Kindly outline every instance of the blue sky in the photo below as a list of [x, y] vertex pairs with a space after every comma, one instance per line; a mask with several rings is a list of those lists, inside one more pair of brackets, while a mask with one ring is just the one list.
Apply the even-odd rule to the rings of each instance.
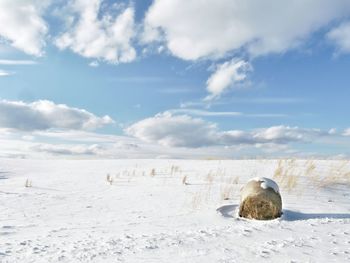
[[350, 112], [348, 104], [349, 92], [350, 44], [350, 5], [346, 0], [320, 1], [313, 0], [289, 2], [270, 0], [263, 4], [256, 0], [242, 1], [190, 1], [160, 0], [150, 1], [62, 0], [58, 1], [16, 0], [3, 0], [0, 4], [0, 155], [6, 157], [46, 158], [51, 157], [102, 158], [150, 158], [157, 157], [180, 158], [203, 158], [212, 157], [237, 158], [262, 156], [267, 158], [284, 157], [308, 157], [347, 158], [350, 153], [350, 125], [346, 117]]

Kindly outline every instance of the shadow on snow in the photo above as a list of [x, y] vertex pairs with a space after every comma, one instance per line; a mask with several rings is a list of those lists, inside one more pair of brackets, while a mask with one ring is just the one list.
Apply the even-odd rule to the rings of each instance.
[[[282, 220], [287, 221], [299, 221], [313, 219], [350, 219], [350, 213], [304, 213], [285, 209], [281, 218]], [[225, 205], [216, 209], [216, 211], [226, 218], [233, 218], [237, 217], [236, 213], [235, 213], [238, 207], [238, 205]]]
[[283, 210], [283, 214], [282, 219], [286, 221], [297, 221], [313, 219], [350, 219], [350, 213], [305, 213], [289, 210]]
[[225, 205], [223, 206], [222, 206], [216, 209], [216, 211], [222, 215], [223, 217], [230, 218], [234, 218], [235, 216], [235, 211], [237, 207], [238, 209], [238, 205]]

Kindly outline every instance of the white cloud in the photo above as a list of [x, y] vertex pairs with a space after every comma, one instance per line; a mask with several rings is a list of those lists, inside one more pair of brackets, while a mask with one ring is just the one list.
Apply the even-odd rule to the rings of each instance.
[[346, 129], [343, 133], [343, 136], [350, 136], [350, 128]]
[[314, 32], [326, 26], [331, 22], [348, 15], [350, 11], [350, 2], [346, 0], [298, 0], [292, 1], [270, 0], [265, 1], [255, 0], [210, 0], [206, 1], [198, 0], [155, 0], [146, 15], [144, 25], [145, 31], [142, 38], [144, 42], [159, 41], [164, 42], [173, 55], [186, 60], [194, 60], [209, 57], [220, 57], [231, 51], [237, 51], [242, 48], [254, 56], [272, 53], [282, 53], [300, 46]]
[[101, 134], [91, 132], [70, 130], [58, 131], [53, 130], [47, 131], [36, 131], [32, 132], [15, 130], [3, 129], [0, 128], [0, 157], [13, 158], [71, 158], [96, 159], [100, 158], [104, 159], [113, 158], [157, 158], [161, 156], [169, 158], [190, 158], [225, 157], [230, 156], [237, 150], [227, 149], [220, 147], [212, 147], [207, 152], [202, 149], [192, 149], [189, 151], [185, 148], [177, 148], [160, 146], [156, 144], [147, 144], [135, 138], [130, 137]]
[[214, 146], [252, 145], [269, 143], [270, 144], [288, 144], [294, 142], [307, 142], [314, 138], [330, 135], [329, 133], [314, 129], [304, 129], [296, 127], [282, 126], [274, 126], [269, 128], [259, 129], [248, 131], [236, 130], [220, 131], [215, 124], [199, 118], [194, 118], [187, 115], [174, 115], [170, 112], [167, 112], [139, 121], [129, 127], [124, 132], [139, 139], [151, 143], [158, 143], [161, 145], [175, 147], [203, 147]]
[[168, 112], [160, 114], [153, 117], [142, 120], [132, 125], [125, 130], [127, 134], [147, 142], [156, 142], [165, 146], [188, 147], [199, 147], [205, 145], [212, 145], [216, 143], [216, 137], [217, 133], [215, 124], [209, 123], [201, 119], [193, 118], [186, 115], [174, 116]]
[[61, 104], [56, 104], [50, 101], [41, 100], [30, 103], [26, 103], [19, 101], [12, 101], [0, 100], [0, 127], [31, 131], [32, 130], [44, 130], [53, 128], [64, 129], [95, 129], [114, 122], [109, 116], [99, 117], [85, 110], [81, 109], [68, 107], [67, 105]]
[[297, 153], [297, 151], [290, 148], [289, 147], [288, 145], [282, 144], [270, 143], [266, 143], [260, 144], [262, 143], [258, 143], [254, 145], [256, 149], [260, 149], [264, 154], [279, 154], [279, 158], [280, 157], [286, 154]]
[[[226, 97], [219, 100], [206, 100], [200, 99], [202, 100], [185, 101], [180, 103], [180, 108], [199, 107], [208, 109], [214, 106], [222, 105], [243, 104], [294, 104], [307, 103], [312, 102], [312, 100], [303, 98], [296, 98], [290, 97], [292, 98], [282, 97], [235, 97], [228, 98]], [[272, 114], [275, 116], [287, 116], [282, 114]]]
[[4, 77], [8, 76], [13, 75], [13, 72], [11, 72], [3, 70], [0, 69], [0, 77]]
[[46, 144], [40, 143], [32, 146], [31, 148], [34, 152], [38, 152], [47, 153], [53, 155], [61, 155], [65, 156], [80, 155], [96, 155], [103, 154], [103, 147], [97, 144], [87, 145], [80, 145], [58, 144], [60, 145], [52, 144]]
[[[156, 158], [161, 156], [169, 158], [179, 158], [183, 159], [190, 158], [234, 158], [263, 156], [266, 158], [288, 156], [286, 157], [299, 156], [321, 156], [320, 151], [316, 154], [315, 152], [295, 150], [303, 144], [307, 147], [311, 141], [315, 144], [324, 143], [325, 151], [329, 153], [329, 145], [342, 145], [338, 152], [331, 153], [331, 155], [346, 153], [350, 145], [347, 137], [331, 135], [327, 132], [323, 132], [318, 130], [297, 128], [297, 127], [280, 126], [248, 131], [239, 130], [221, 131], [213, 124], [200, 119], [193, 121], [192, 117], [176, 116], [171, 116], [167, 113], [157, 115], [153, 124], [147, 127], [152, 135], [141, 132], [144, 137], [139, 139], [134, 137], [95, 133], [90, 131], [61, 129], [39, 130], [31, 131], [0, 128], [0, 157], [17, 158], [71, 158], [96, 159], [101, 158], [105, 159], [112, 158]], [[196, 134], [198, 138], [196, 143], [190, 143]], [[175, 124], [179, 126], [174, 133], [172, 128]], [[171, 123], [170, 127], [157, 125]], [[168, 136], [171, 140], [161, 140]], [[191, 135], [189, 130], [193, 130]], [[183, 130], [179, 134], [178, 130]], [[156, 130], [164, 130], [160, 132]]]
[[99, 65], [98, 61], [93, 61], [88, 64], [90, 67], [99, 67]]
[[32, 60], [8, 60], [0, 59], [0, 65], [12, 66], [13, 65], [33, 65], [37, 64], [37, 62]]
[[68, 158], [73, 157], [96, 158], [99, 156], [107, 156], [107, 152], [105, 150], [103, 145], [96, 144], [80, 143], [76, 141], [69, 143], [58, 140], [51, 143], [47, 143], [47, 138], [43, 137], [39, 138], [26, 131], [23, 136], [23, 131], [13, 130], [6, 136], [0, 136], [0, 157], [19, 158], [40, 158], [61, 157]]
[[337, 129], [336, 128], [333, 128], [329, 129], [328, 133], [331, 135], [333, 135], [337, 134]]
[[[74, 52], [88, 58], [100, 59], [111, 63], [132, 62], [136, 57], [136, 51], [133, 47], [131, 42], [135, 34], [134, 17], [134, 10], [132, 7], [122, 8], [119, 6], [109, 6], [109, 12], [101, 8], [102, 0], [74, 0], [68, 5], [68, 9], [71, 13], [69, 15], [65, 14], [66, 19], [70, 18], [72, 21], [67, 28], [68, 31], [63, 33], [56, 39], [55, 44], [61, 49], [69, 48]], [[118, 15], [114, 14], [116, 10], [117, 9]]]
[[10, 45], [30, 55], [41, 56], [43, 53], [43, 49], [45, 45], [45, 39], [48, 29], [46, 22], [42, 18], [43, 13], [49, 2], [49, 0], [0, 0], [0, 37], [8, 41]]
[[327, 35], [328, 39], [335, 43], [341, 53], [349, 53], [350, 51], [350, 22], [345, 22], [331, 30]]
[[309, 141], [311, 138], [319, 136], [326, 136], [329, 132], [323, 132], [317, 129], [303, 129], [298, 127], [294, 127], [286, 126], [280, 125], [282, 126], [276, 126], [265, 129], [257, 129], [253, 135], [254, 138], [263, 142], [286, 143], [296, 141]]
[[258, 145], [271, 144], [275, 145], [279, 144], [286, 145], [295, 142], [299, 142], [304, 143], [309, 142], [313, 139], [324, 136], [329, 134], [316, 129], [303, 129], [303, 128], [280, 125], [281, 126], [274, 126], [266, 128], [255, 129], [251, 131], [245, 131], [237, 130], [220, 132], [221, 138], [223, 143], [228, 145], [237, 144], [249, 144]]
[[216, 71], [211, 75], [207, 81], [207, 90], [212, 94], [205, 99], [209, 100], [219, 96], [226, 90], [234, 87], [238, 84], [241, 83], [247, 79], [247, 73], [253, 69], [249, 63], [242, 60], [231, 60], [217, 66]]
[[186, 114], [198, 116], [208, 116], [206, 117], [221, 116], [232, 117], [243, 116], [244, 114], [240, 112], [225, 111], [221, 112], [210, 111], [195, 109], [186, 109], [182, 108], [180, 109], [172, 109], [167, 111], [168, 113], [175, 114]]
[[166, 111], [167, 113], [174, 114], [184, 114], [194, 116], [218, 117], [241, 117], [262, 118], [279, 118], [288, 117], [288, 115], [279, 113], [260, 113], [256, 114], [252, 113], [249, 114], [240, 112], [228, 111], [212, 111], [196, 109], [186, 108], [180, 108], [178, 109], [171, 109]]

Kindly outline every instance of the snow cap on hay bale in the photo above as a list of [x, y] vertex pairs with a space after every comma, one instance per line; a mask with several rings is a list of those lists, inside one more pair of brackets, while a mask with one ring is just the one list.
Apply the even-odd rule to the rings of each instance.
[[278, 186], [273, 180], [267, 178], [261, 177], [257, 177], [250, 180], [241, 190], [241, 198], [239, 212], [239, 216], [251, 219], [264, 220], [269, 220], [277, 218], [282, 215], [282, 202]]

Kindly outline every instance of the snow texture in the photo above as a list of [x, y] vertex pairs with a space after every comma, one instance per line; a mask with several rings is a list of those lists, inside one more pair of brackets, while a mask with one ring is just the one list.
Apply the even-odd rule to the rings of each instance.
[[[316, 161], [312, 164], [302, 160], [283, 163], [281, 167], [292, 165], [293, 171], [299, 175], [296, 185], [291, 189], [280, 179], [273, 177], [279, 161], [267, 160], [186, 160], [34, 160], [0, 159], [0, 263], [95, 262], [125, 262], [142, 263], [169, 262], [182, 263], [217, 262], [221, 263], [242, 262], [350, 262], [350, 194], [349, 162], [337, 161]], [[274, 178], [279, 185], [284, 202], [284, 213], [281, 218], [267, 221], [250, 220], [237, 217], [239, 190], [254, 174]], [[186, 175], [186, 185], [182, 181]]]

